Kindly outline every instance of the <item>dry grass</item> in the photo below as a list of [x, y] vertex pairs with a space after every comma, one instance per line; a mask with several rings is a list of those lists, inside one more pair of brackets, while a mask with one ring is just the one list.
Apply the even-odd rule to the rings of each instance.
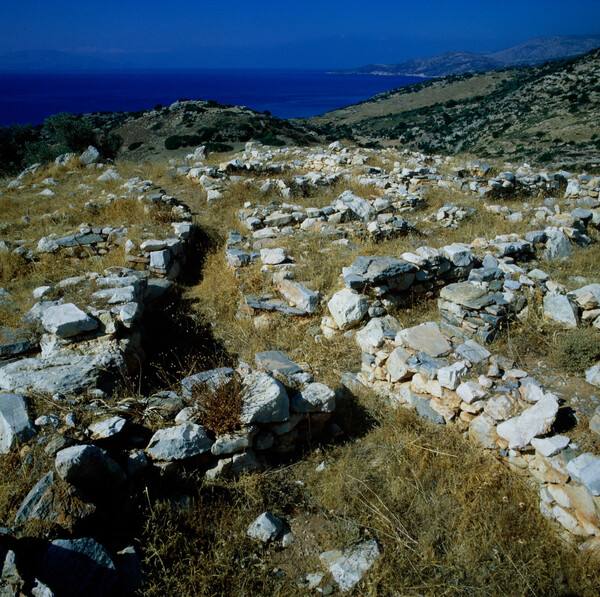
[[[296, 464], [228, 482], [204, 484], [196, 490], [192, 507], [178, 510], [165, 504], [152, 509], [141, 542], [148, 572], [144, 595], [186, 594], [203, 595], [298, 595], [298, 579], [320, 569], [317, 554], [327, 549], [348, 547], [361, 540], [375, 537], [383, 555], [350, 595], [461, 595], [484, 596], [507, 595], [596, 595], [600, 577], [597, 559], [579, 554], [574, 547], [562, 541], [537, 509], [535, 497], [526, 484], [489, 455], [473, 449], [456, 431], [427, 424], [408, 411], [373, 408], [372, 398], [367, 398], [372, 413], [381, 424], [357, 441], [312, 453]], [[295, 536], [295, 544], [283, 551], [273, 546], [264, 547], [246, 538], [246, 526], [264, 510], [287, 519]], [[325, 459], [331, 464], [324, 472], [316, 473], [316, 464]]]

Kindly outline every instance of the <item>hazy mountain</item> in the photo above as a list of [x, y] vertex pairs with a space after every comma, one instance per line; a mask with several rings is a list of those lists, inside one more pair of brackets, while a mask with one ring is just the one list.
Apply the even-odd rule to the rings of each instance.
[[487, 71], [504, 67], [541, 64], [548, 61], [573, 57], [587, 52], [600, 46], [600, 35], [581, 35], [579, 36], [550, 36], [536, 38], [503, 50], [487, 53], [475, 53], [455, 51], [447, 52], [427, 58], [416, 59], [392, 65], [375, 64], [338, 72], [345, 74], [408, 75], [418, 75], [428, 77], [438, 77], [469, 72]]

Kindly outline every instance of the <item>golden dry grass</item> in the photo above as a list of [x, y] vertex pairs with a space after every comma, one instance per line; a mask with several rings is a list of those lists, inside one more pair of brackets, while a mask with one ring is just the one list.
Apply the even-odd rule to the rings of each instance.
[[[148, 573], [143, 595], [185, 594], [204, 595], [296, 595], [300, 590], [297, 583], [303, 576], [321, 569], [317, 556], [323, 550], [349, 547], [363, 539], [377, 539], [382, 555], [351, 595], [461, 595], [478, 596], [515, 595], [596, 595], [600, 580], [597, 557], [583, 555], [563, 540], [537, 510], [535, 496], [525, 483], [492, 457], [469, 446], [456, 431], [427, 424], [408, 411], [373, 406], [373, 399], [366, 397], [371, 413], [380, 423], [358, 440], [313, 452], [298, 463], [228, 482], [204, 483], [195, 490], [192, 508], [179, 510], [166, 504], [152, 509], [141, 542]], [[278, 547], [260, 545], [246, 537], [247, 526], [264, 510], [288, 520], [296, 537], [294, 544], [282, 552]], [[321, 473], [314, 469], [324, 459], [331, 465]]]

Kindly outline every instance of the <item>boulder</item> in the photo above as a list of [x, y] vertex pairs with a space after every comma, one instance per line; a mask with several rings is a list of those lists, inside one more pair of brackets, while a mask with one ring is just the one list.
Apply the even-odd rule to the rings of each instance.
[[496, 427], [493, 420], [488, 416], [483, 414], [471, 420], [468, 431], [469, 439], [482, 447], [489, 449], [494, 449], [496, 446]]
[[79, 157], [80, 162], [85, 165], [88, 165], [96, 163], [100, 161], [100, 154], [98, 150], [94, 146], [90, 145]]
[[343, 289], [332, 296], [328, 303], [328, 308], [335, 322], [341, 330], [349, 329], [357, 325], [362, 319], [369, 309], [368, 297], [356, 293], [349, 289]]
[[549, 319], [570, 328], [577, 328], [578, 320], [577, 308], [566, 295], [555, 292], [548, 292], [543, 299], [543, 308], [544, 316]]
[[315, 382], [309, 384], [302, 390], [293, 395], [291, 401], [291, 408], [292, 412], [297, 413], [324, 412], [326, 413], [335, 411], [335, 392], [324, 384]]
[[260, 250], [260, 255], [261, 261], [266, 265], [276, 265], [284, 263], [288, 260], [288, 258], [283, 248], [277, 248], [273, 249], [265, 248]]
[[349, 211], [353, 214], [355, 218], [367, 222], [373, 220], [376, 216], [376, 212], [369, 202], [355, 195], [349, 190], [347, 190], [340, 195], [334, 205], [335, 209], [339, 211]]
[[12, 448], [25, 442], [35, 435], [35, 430], [27, 412], [25, 397], [21, 394], [5, 393], [0, 393], [0, 454], [7, 454]]
[[525, 410], [519, 415], [501, 423], [497, 427], [497, 431], [498, 435], [507, 441], [510, 449], [522, 449], [528, 445], [532, 439], [538, 436], [549, 432], [558, 412], [558, 402], [556, 398], [553, 394], [548, 393], [533, 406]]
[[408, 363], [409, 359], [412, 357], [412, 353], [401, 347], [396, 347], [389, 356], [386, 362], [386, 367], [392, 382], [396, 382], [401, 381], [412, 376]]
[[599, 363], [586, 370], [585, 375], [586, 380], [588, 383], [597, 387], [600, 387], [600, 363]]
[[72, 530], [78, 522], [93, 514], [97, 510], [93, 504], [82, 501], [75, 488], [61, 480], [54, 472], [50, 471], [39, 480], [29, 492], [18, 509], [14, 520], [15, 524], [21, 524], [33, 519], [54, 523], [68, 530]]
[[245, 376], [243, 380], [243, 388], [242, 407], [240, 415], [240, 419], [243, 424], [281, 422], [289, 418], [289, 399], [285, 387], [279, 382], [264, 372], [254, 372]]
[[569, 258], [573, 252], [572, 246], [568, 238], [560, 228], [547, 228], [545, 232], [547, 237], [546, 244], [546, 248], [543, 254], [543, 258], [548, 259], [555, 259], [564, 260]]
[[169, 461], [184, 460], [204, 453], [210, 451], [213, 441], [207, 435], [203, 426], [198, 425], [191, 423], [184, 424], [158, 430], [152, 437], [146, 449], [147, 454], [151, 456], [154, 460]]
[[82, 487], [87, 489], [102, 490], [118, 486], [125, 481], [125, 474], [122, 468], [100, 448], [92, 445], [77, 445], [60, 450], [55, 457], [55, 468], [61, 479], [77, 487]]
[[56, 596], [90, 597], [103, 597], [114, 594], [119, 577], [116, 567], [105, 548], [93, 538], [81, 538], [79, 539], [57, 539], [51, 542], [43, 555], [39, 572], [39, 579], [51, 589]]

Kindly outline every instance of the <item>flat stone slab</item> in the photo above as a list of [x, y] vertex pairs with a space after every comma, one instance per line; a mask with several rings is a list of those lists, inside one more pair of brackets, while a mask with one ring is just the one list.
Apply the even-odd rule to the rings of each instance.
[[490, 358], [491, 352], [489, 351], [474, 340], [468, 340], [457, 347], [454, 352], [459, 357], [469, 361], [474, 364], [480, 363]]
[[492, 304], [493, 300], [485, 289], [467, 282], [452, 283], [442, 289], [440, 293], [441, 298], [450, 302], [461, 305], [465, 307], [478, 310]]
[[348, 591], [354, 587], [362, 578], [364, 574], [374, 563], [380, 554], [378, 546], [376, 541], [373, 539], [357, 545], [354, 547], [343, 551], [337, 550], [331, 550], [323, 553], [318, 557], [332, 575], [335, 581], [343, 591]]
[[269, 371], [278, 372], [288, 375], [291, 375], [302, 372], [302, 368], [294, 362], [282, 351], [276, 350], [260, 352], [255, 354], [255, 360], [256, 366], [260, 369], [265, 369]]
[[8, 364], [0, 368], [0, 389], [10, 392], [36, 392], [48, 394], [53, 394], [59, 392], [67, 395], [84, 393], [89, 390], [98, 388], [105, 382], [110, 380], [113, 375], [124, 368], [124, 361], [121, 355], [106, 353], [99, 355], [88, 355], [47, 359], [34, 358], [22, 359]]
[[407, 345], [414, 350], [423, 352], [428, 355], [435, 358], [448, 354], [452, 348], [450, 344], [442, 334], [437, 323], [431, 322], [427, 322], [422, 324], [399, 332], [396, 337], [396, 341], [401, 340], [403, 344]]
[[182, 396], [188, 400], [194, 398], [195, 387], [206, 385], [212, 390], [216, 389], [220, 386], [229, 382], [235, 375], [235, 371], [227, 367], [220, 368], [204, 371], [184, 378], [181, 382]]
[[65, 303], [67, 304], [58, 305], [51, 307], [44, 311], [42, 318], [42, 324], [46, 331], [62, 338], [69, 338], [85, 332], [89, 332], [97, 329], [99, 325], [98, 321], [80, 309], [72, 303]]
[[122, 431], [126, 424], [126, 420], [118, 415], [92, 424], [89, 428], [92, 440], [105, 439], [115, 436]]

